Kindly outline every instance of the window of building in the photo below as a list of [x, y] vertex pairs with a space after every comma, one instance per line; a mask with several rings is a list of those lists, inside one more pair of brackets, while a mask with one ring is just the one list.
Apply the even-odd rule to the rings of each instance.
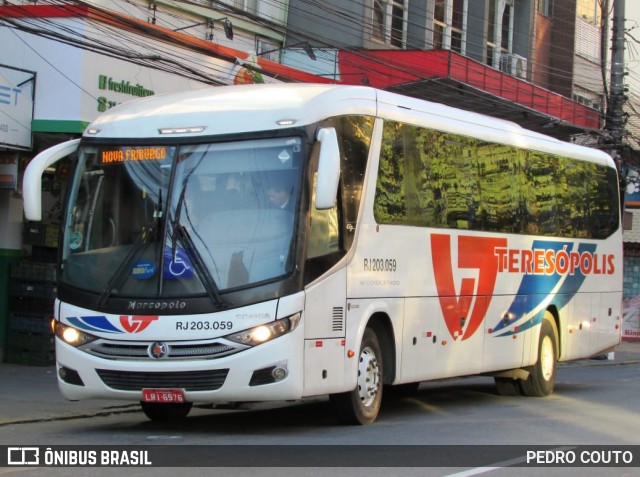
[[594, 25], [600, 26], [603, 17], [602, 12], [602, 0], [577, 0], [576, 8], [577, 16], [590, 23]]
[[406, 36], [408, 12], [408, 0], [373, 0], [372, 38], [383, 43], [400, 48], [404, 48], [406, 41]]
[[281, 46], [277, 43], [268, 39], [260, 37], [256, 37], [256, 50], [257, 56], [273, 61], [280, 62], [280, 55], [282, 51]]
[[552, 13], [552, 0], [538, 0], [538, 12], [548, 17], [551, 17]]
[[467, 0], [436, 0], [434, 7], [433, 38], [433, 49], [448, 49], [463, 54], [465, 53], [467, 6]]
[[489, 5], [487, 40], [487, 51], [486, 64], [498, 68], [500, 65], [501, 57], [512, 52], [513, 42], [514, 14], [514, 0], [490, 0]]
[[249, 13], [255, 14], [258, 12], [257, 5], [257, 0], [234, 0], [234, 6], [239, 9], [243, 10]]

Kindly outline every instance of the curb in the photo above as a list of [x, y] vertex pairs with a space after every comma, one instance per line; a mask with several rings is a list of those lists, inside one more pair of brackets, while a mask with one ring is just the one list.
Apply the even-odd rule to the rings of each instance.
[[19, 417], [0, 419], [0, 427], [11, 425], [38, 423], [79, 419], [95, 417], [107, 416], [115, 414], [122, 414], [127, 413], [142, 412], [138, 404], [131, 404], [124, 406], [116, 406], [104, 408], [100, 410], [58, 414], [54, 414], [46, 417]]

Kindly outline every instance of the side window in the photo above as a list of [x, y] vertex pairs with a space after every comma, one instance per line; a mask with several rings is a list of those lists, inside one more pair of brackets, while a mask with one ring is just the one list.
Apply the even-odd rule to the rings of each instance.
[[326, 210], [319, 210], [314, 207], [317, 181], [317, 172], [314, 176], [310, 208], [310, 217], [309, 238], [307, 252], [307, 258], [314, 258], [340, 251], [338, 208], [337, 204], [333, 208]]
[[346, 228], [344, 235], [344, 246], [347, 251], [350, 247], [353, 240], [361, 198], [369, 153], [374, 120], [370, 117], [364, 116], [346, 116], [332, 119], [331, 124], [336, 128], [341, 155], [341, 162], [342, 208], [344, 216], [343, 221]]
[[510, 146], [488, 144], [484, 143], [477, 148], [478, 168], [478, 179], [480, 190], [480, 220], [478, 221], [479, 229], [496, 232], [519, 233], [521, 226], [520, 202], [519, 163], [518, 157], [524, 155], [523, 151], [517, 150]]
[[542, 152], [522, 149], [512, 146], [486, 142], [478, 139], [389, 121], [384, 124], [373, 215], [378, 223], [551, 236], [582, 238], [606, 238], [619, 227], [617, 180], [615, 169]]
[[445, 206], [445, 226], [449, 228], [468, 229], [474, 229], [481, 226], [481, 217], [479, 213], [480, 203], [478, 185], [477, 151], [478, 141], [474, 139], [446, 133], [440, 133], [438, 138], [437, 159], [438, 168], [441, 172], [443, 177], [442, 193]]
[[558, 211], [556, 203], [557, 159], [547, 154], [535, 151], [527, 151], [525, 159], [523, 197], [523, 233], [539, 235], [557, 235], [558, 223]]
[[388, 121], [384, 123], [383, 136], [380, 154], [374, 209], [376, 222], [390, 224], [405, 224], [407, 216], [404, 185], [405, 171], [404, 145], [402, 139], [403, 125]]
[[562, 160], [557, 163], [557, 193], [558, 219], [559, 234], [564, 236], [573, 237], [586, 237], [586, 229], [587, 225], [586, 216], [586, 197], [584, 164], [576, 161]]
[[480, 204], [476, 155], [477, 140], [460, 136], [393, 122], [385, 122], [383, 136], [374, 209], [375, 219], [380, 223], [467, 229], [477, 228], [481, 225]]
[[308, 283], [329, 269], [351, 246], [355, 232], [366, 170], [373, 127], [374, 119], [366, 116], [343, 116], [329, 119], [319, 126], [335, 128], [337, 135], [341, 158], [341, 177], [336, 206], [328, 210], [316, 210], [315, 205], [315, 197], [318, 161], [318, 148], [312, 153], [309, 177], [310, 191], [308, 240], [306, 253], [307, 263], [304, 280]]
[[605, 168], [594, 164], [589, 164], [593, 168], [592, 179], [589, 185], [588, 195], [591, 205], [590, 214], [591, 236], [598, 238], [602, 238], [606, 237], [616, 230], [619, 224], [618, 204], [619, 198], [617, 187], [617, 176], [614, 170], [609, 168]]

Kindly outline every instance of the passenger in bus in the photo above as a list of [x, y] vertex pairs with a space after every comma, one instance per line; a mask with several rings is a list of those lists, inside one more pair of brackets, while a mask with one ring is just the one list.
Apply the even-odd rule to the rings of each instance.
[[267, 191], [267, 197], [269, 202], [272, 207], [284, 210], [292, 211], [294, 203], [293, 194], [293, 187], [290, 181], [283, 177], [276, 177], [271, 181]]

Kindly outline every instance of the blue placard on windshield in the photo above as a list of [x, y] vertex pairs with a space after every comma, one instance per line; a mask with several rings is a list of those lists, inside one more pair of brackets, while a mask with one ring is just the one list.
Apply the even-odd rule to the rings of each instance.
[[183, 279], [192, 278], [194, 275], [193, 267], [187, 255], [183, 250], [176, 248], [175, 255], [171, 249], [165, 250], [163, 276], [166, 279]]
[[155, 264], [153, 262], [146, 260], [136, 262], [133, 266], [131, 274], [134, 278], [141, 280], [149, 279], [155, 274], [156, 268]]

